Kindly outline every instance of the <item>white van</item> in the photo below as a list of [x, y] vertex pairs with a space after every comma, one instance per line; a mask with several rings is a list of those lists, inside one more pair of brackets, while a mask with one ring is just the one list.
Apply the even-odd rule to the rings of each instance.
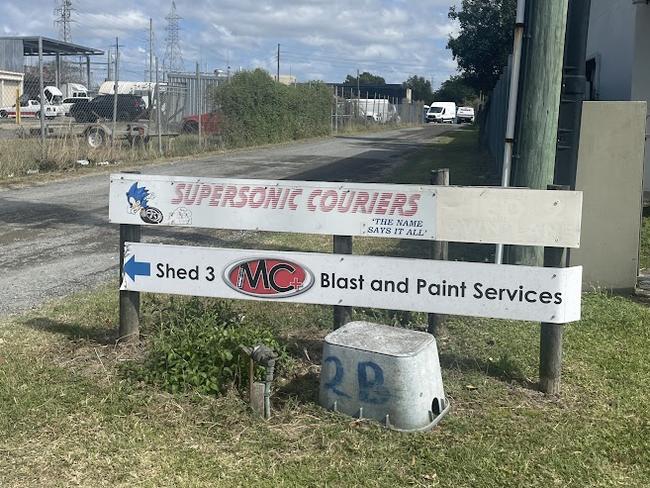
[[426, 114], [426, 123], [432, 122], [445, 123], [443, 122], [456, 123], [456, 110], [457, 110], [455, 102], [433, 102], [429, 107]]
[[475, 119], [475, 112], [473, 107], [459, 107], [457, 110], [457, 121], [459, 124], [465, 122], [474, 123]]

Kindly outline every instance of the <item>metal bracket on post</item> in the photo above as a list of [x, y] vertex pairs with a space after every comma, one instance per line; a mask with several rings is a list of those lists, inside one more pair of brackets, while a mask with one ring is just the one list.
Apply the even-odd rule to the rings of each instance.
[[[446, 334], [446, 318], [443, 314], [428, 313], [428, 326], [427, 331], [431, 334], [438, 338]], [[440, 186], [449, 186], [450, 182], [448, 167], [436, 170], [432, 170], [431, 175], [430, 184]], [[433, 242], [432, 251], [432, 259], [437, 260], [448, 260], [448, 243], [445, 241], [439, 241], [437, 240]]]
[[[540, 352], [539, 375], [539, 387], [540, 391], [546, 394], [558, 394], [560, 390], [563, 341], [563, 324], [547, 323], [542, 322], [540, 329]], [[558, 268], [565, 267], [567, 262], [567, 250], [564, 248], [544, 247], [544, 267], [554, 267]], [[566, 185], [548, 185], [547, 190], [568, 190], [571, 188]]]
[[[139, 321], [140, 299], [140, 292], [121, 290], [119, 292], [119, 329], [118, 338], [119, 342], [136, 343], [139, 341]], [[120, 224], [120, 266], [119, 270], [120, 286], [124, 277], [124, 266], [125, 242], [141, 242], [141, 225]], [[139, 171], [131, 171], [130, 173], [139, 174]]]
[[[352, 320], [352, 307], [335, 305], [333, 310], [334, 312], [334, 328], [335, 330], [339, 328]], [[347, 236], [333, 235], [333, 253], [338, 254], [352, 254], [352, 236]]]

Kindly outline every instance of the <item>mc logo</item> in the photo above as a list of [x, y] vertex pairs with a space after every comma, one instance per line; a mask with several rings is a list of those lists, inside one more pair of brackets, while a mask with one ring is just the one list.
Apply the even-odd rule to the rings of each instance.
[[238, 261], [228, 266], [224, 272], [224, 280], [231, 288], [240, 293], [261, 298], [282, 298], [297, 295], [305, 292], [314, 284], [313, 275], [308, 269], [294, 262], [277, 258], [257, 258]]

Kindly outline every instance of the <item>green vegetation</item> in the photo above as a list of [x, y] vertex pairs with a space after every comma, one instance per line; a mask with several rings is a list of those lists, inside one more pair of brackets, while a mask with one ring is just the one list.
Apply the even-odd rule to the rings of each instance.
[[451, 20], [459, 23], [459, 34], [455, 37], [450, 37], [447, 46], [452, 52], [454, 58], [457, 62], [464, 79], [479, 92], [488, 93], [492, 90], [507, 63], [508, 57], [512, 50], [516, 9], [516, 0], [462, 0], [460, 7], [452, 6], [448, 15]]
[[248, 382], [248, 370], [241, 367], [239, 346], [265, 344], [281, 354], [283, 350], [270, 329], [246, 321], [244, 316], [236, 312], [229, 302], [194, 298], [187, 300], [179, 300], [172, 297], [163, 299], [154, 296], [149, 303], [148, 313], [154, 317], [152, 330], [144, 330], [142, 334], [151, 338], [145, 359], [142, 364], [129, 364], [127, 370], [134, 378], [148, 382], [173, 393], [190, 390], [207, 394], [220, 394], [237, 379]]
[[276, 82], [263, 70], [258, 69], [250, 72], [246, 71], [236, 74], [228, 84], [220, 85], [213, 93], [216, 104], [221, 107], [224, 119], [223, 137], [227, 147], [238, 147], [281, 142], [330, 134], [330, 125], [332, 94], [322, 82], [306, 85], [287, 86]]
[[461, 75], [453, 75], [447, 80], [443, 82], [439, 89], [433, 93], [433, 101], [453, 101], [459, 106], [478, 106], [478, 92], [467, 78]]
[[385, 79], [381, 76], [366, 71], [361, 73], [358, 77], [348, 74], [343, 82], [344, 84], [351, 85], [357, 85], [358, 82], [360, 86], [361, 85], [386, 85]]
[[[650, 307], [630, 299], [592, 292], [583, 297], [583, 320], [566, 326], [562, 396], [549, 398], [535, 391], [540, 325], [522, 322], [450, 317], [448, 337], [439, 338], [439, 348], [446, 393], [453, 410], [434, 431], [407, 435], [387, 431], [375, 423], [353, 419], [323, 410], [317, 403], [321, 341], [333, 323], [330, 307], [281, 303], [237, 301], [230, 303], [174, 297], [144, 295], [143, 326], [147, 339], [140, 348], [116, 347], [117, 291], [114, 285], [63, 300], [19, 318], [8, 318], [0, 326], [0, 481], [2, 487], [138, 486], [245, 487], [447, 486], [493, 488], [522, 487], [645, 487], [650, 485], [650, 368], [647, 360], [650, 343]], [[184, 387], [174, 394], [158, 381], [139, 382], [130, 375], [132, 365], [146, 366], [159, 338], [169, 350], [204, 353], [202, 338], [189, 347], [204, 318], [209, 325], [238, 324], [260, 331], [254, 341], [271, 331], [287, 355], [274, 388], [272, 419], [265, 421], [251, 413], [236, 386], [228, 386], [219, 396]], [[400, 181], [422, 182], [433, 167], [452, 166], [452, 183], [474, 183], [484, 157], [477, 153], [475, 131], [456, 131], [436, 140], [398, 173]], [[268, 233], [219, 232], [214, 235], [230, 246], [323, 251], [332, 246], [329, 237]], [[354, 240], [355, 254], [422, 256], [427, 249], [422, 243], [370, 238]], [[402, 315], [380, 310], [355, 309], [354, 318], [423, 328], [424, 314]]]
[[[59, 139], [50, 139], [46, 140], [45, 159], [41, 159], [41, 149], [40, 140], [35, 138], [21, 139], [0, 139], [0, 179], [14, 178], [37, 171], [41, 173], [81, 171], [100, 166], [107, 163], [125, 165], [160, 160], [161, 156], [155, 139], [146, 145], [132, 145], [125, 140], [117, 141], [113, 145], [92, 149], [79, 137], [66, 137]], [[164, 137], [162, 147], [164, 157], [181, 157], [207, 153], [222, 150], [223, 146], [221, 138], [214, 136], [204, 137], [200, 146], [196, 135], [184, 134], [174, 138]], [[90, 163], [86, 166], [79, 165], [78, 160], [86, 160]]]

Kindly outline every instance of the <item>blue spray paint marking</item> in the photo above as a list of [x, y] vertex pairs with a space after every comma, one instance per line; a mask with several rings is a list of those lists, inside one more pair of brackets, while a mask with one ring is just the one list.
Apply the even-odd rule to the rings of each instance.
[[[391, 396], [389, 391], [384, 385], [384, 376], [382, 368], [374, 362], [369, 361], [357, 363], [357, 377], [359, 388], [359, 401], [372, 404], [383, 404], [387, 402]], [[325, 383], [324, 387], [339, 396], [347, 398], [352, 397], [337, 387], [342, 383], [345, 372], [343, 365], [339, 358], [332, 356], [328, 356], [323, 363], [332, 363], [336, 369], [333, 378]]]
[[[384, 381], [383, 369], [375, 363], [369, 361], [367, 362], [360, 362], [357, 367], [357, 371], [359, 388], [359, 400], [363, 402], [374, 404], [384, 404], [390, 399], [390, 391], [383, 385]], [[372, 371], [372, 378], [369, 377], [369, 371]]]
[[330, 390], [337, 395], [349, 398], [351, 396], [338, 389], [337, 386], [341, 384], [344, 374], [344, 370], [343, 366], [339, 358], [332, 356], [328, 356], [324, 361], [324, 363], [333, 363], [335, 367], [335, 373], [333, 378], [324, 385], [326, 389]]

